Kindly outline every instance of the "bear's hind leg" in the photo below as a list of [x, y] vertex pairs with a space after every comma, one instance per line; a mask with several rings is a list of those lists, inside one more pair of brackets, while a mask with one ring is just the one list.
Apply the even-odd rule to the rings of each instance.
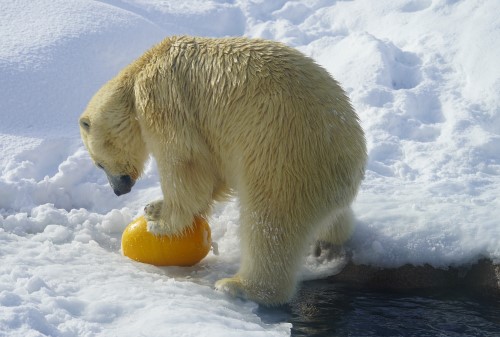
[[331, 260], [334, 256], [342, 254], [342, 245], [349, 239], [353, 232], [355, 223], [353, 211], [349, 206], [339, 211], [334, 212], [324, 220], [316, 236], [316, 240], [314, 250], [314, 256], [319, 257], [323, 251], [326, 251], [326, 259]]
[[219, 280], [215, 286], [217, 290], [225, 292], [233, 296], [245, 298], [266, 305], [279, 305], [288, 302], [293, 296], [296, 290], [298, 273], [306, 251], [308, 240], [304, 238], [309, 236], [307, 232], [301, 232], [300, 228], [305, 231], [307, 226], [285, 226], [284, 221], [273, 221], [265, 216], [261, 217], [256, 216], [256, 212], [241, 213], [241, 234], [242, 256], [239, 272], [233, 277]]

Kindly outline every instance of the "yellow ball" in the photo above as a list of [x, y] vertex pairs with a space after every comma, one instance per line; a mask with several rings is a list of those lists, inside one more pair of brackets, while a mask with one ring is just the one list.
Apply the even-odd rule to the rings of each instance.
[[147, 231], [147, 222], [145, 218], [141, 216], [128, 225], [122, 235], [122, 250], [124, 255], [134, 260], [144, 263], [160, 266], [190, 266], [194, 265], [203, 259], [209, 253], [211, 246], [211, 232], [208, 223], [200, 217], [196, 217], [194, 222], [192, 228], [182, 235], [177, 237], [159, 236], [153, 234]]

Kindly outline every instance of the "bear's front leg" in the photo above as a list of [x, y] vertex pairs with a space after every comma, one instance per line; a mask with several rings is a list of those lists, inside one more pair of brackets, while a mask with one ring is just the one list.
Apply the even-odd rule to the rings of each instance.
[[313, 252], [316, 257], [324, 256], [328, 261], [336, 257], [340, 257], [344, 253], [343, 249], [343, 245], [351, 236], [354, 230], [355, 223], [353, 210], [349, 207], [334, 211], [325, 219], [321, 225], [321, 228], [317, 234], [317, 240], [313, 248]]
[[163, 195], [163, 199], [152, 202], [145, 207], [145, 217], [148, 222], [148, 231], [158, 235], [181, 235], [192, 226], [195, 216], [206, 216], [213, 202], [213, 195], [216, 182], [214, 171], [206, 157], [202, 155], [192, 157], [170, 156], [159, 154], [156, 158], [160, 175], [161, 184]]

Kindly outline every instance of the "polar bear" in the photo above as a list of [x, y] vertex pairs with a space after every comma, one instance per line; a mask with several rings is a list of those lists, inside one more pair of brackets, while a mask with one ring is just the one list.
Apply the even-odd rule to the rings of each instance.
[[296, 289], [298, 272], [309, 245], [315, 239], [338, 245], [346, 240], [352, 231], [353, 217], [350, 206], [363, 178], [366, 159], [366, 148], [363, 130], [346, 94], [328, 72], [300, 52], [283, 44], [266, 40], [242, 38], [205, 38], [182, 36], [166, 38], [124, 69], [97, 92], [80, 118], [80, 128], [83, 141], [94, 163], [105, 172], [116, 195], [128, 193], [140, 175], [149, 156], [153, 156], [157, 162], [163, 198], [146, 206], [145, 211], [149, 231], [157, 234], [180, 235], [192, 225], [194, 216], [208, 217], [213, 202], [235, 196], [239, 199], [241, 254], [240, 269], [234, 277], [218, 280], [216, 289], [266, 305], [278, 305], [290, 301]]

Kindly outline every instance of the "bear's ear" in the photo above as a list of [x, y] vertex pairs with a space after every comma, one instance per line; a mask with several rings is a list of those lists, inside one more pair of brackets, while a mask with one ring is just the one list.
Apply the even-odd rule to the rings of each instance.
[[82, 117], [79, 122], [80, 125], [84, 130], [88, 132], [90, 128], [90, 120], [86, 117]]

